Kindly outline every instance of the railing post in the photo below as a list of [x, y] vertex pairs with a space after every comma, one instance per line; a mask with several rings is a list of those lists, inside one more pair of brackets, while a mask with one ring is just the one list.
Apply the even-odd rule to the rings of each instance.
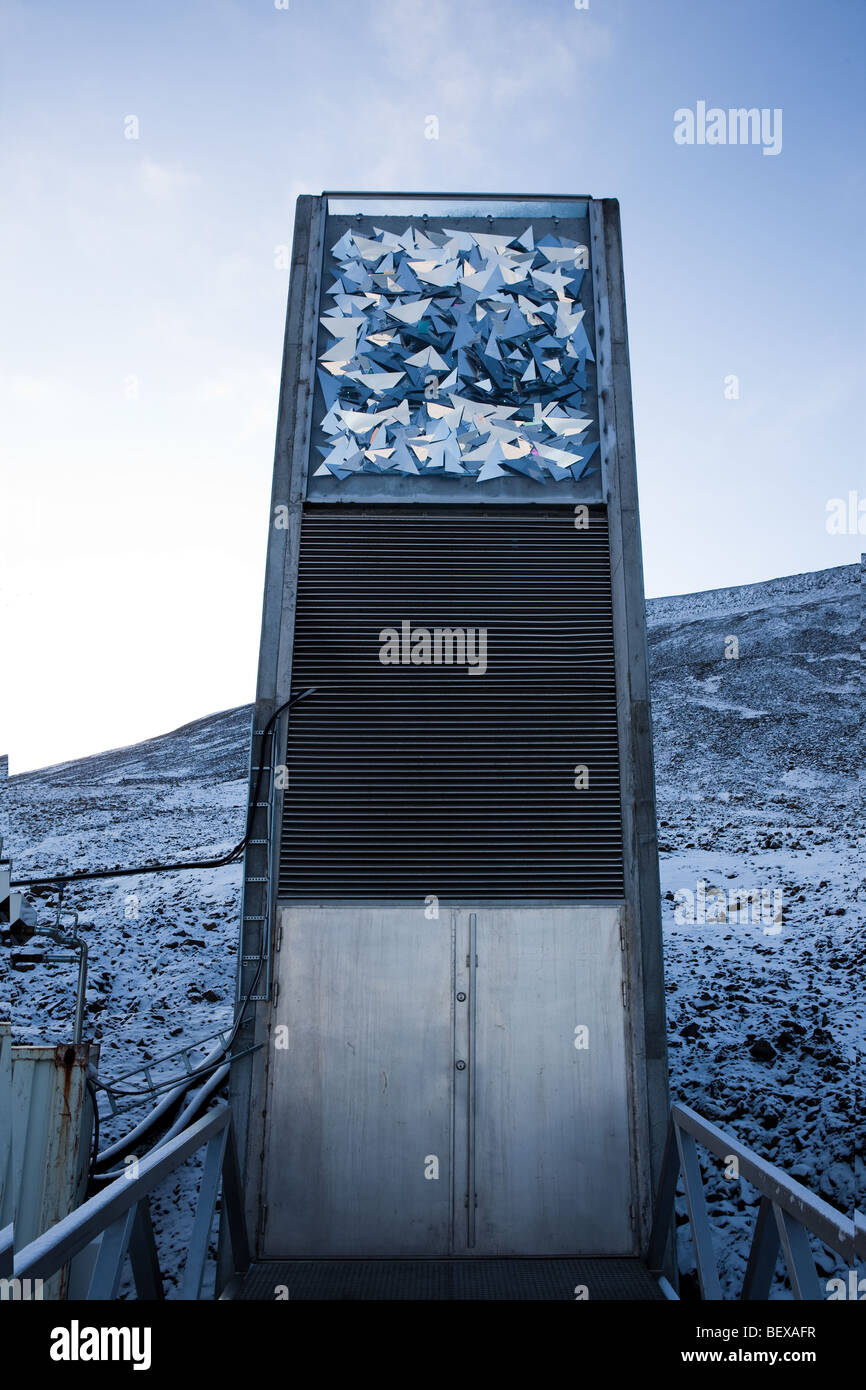
[[718, 1275], [709, 1219], [703, 1189], [703, 1184], [695, 1141], [691, 1135], [675, 1125], [676, 1137], [693, 1242], [695, 1248], [697, 1272], [703, 1301], [721, 1300], [722, 1296]]
[[13, 1273], [14, 1251], [14, 1224], [10, 1223], [0, 1231], [0, 1277], [11, 1278]]
[[239, 1162], [233, 1124], [229, 1124], [223, 1161], [223, 1208], [226, 1217], [234, 1272], [245, 1273], [250, 1266], [250, 1254]]
[[162, 1300], [164, 1295], [161, 1273], [147, 1194], [136, 1205], [129, 1247], [129, 1252], [138, 1298], [148, 1300]]
[[741, 1296], [742, 1301], [764, 1300], [768, 1298], [779, 1249], [779, 1238], [771, 1200], [763, 1194], [760, 1203]]
[[[674, 1123], [670, 1120], [668, 1128], [660, 1173], [658, 1189], [647, 1256], [647, 1267], [654, 1272], [661, 1272], [664, 1267], [666, 1250], [672, 1235], [672, 1224], [674, 1212], [677, 1182], [679, 1174], [679, 1159]], [[674, 1236], [674, 1265], [676, 1265], [676, 1253]]]
[[795, 1298], [799, 1300], [821, 1301], [821, 1294], [812, 1253], [804, 1226], [788, 1213], [775, 1206], [776, 1222]]
[[197, 1300], [200, 1294], [223, 1163], [223, 1159], [229, 1126], [227, 1125], [208, 1142], [196, 1209], [194, 1224], [184, 1273], [181, 1296], [185, 1300]]
[[123, 1265], [130, 1239], [135, 1218], [135, 1207], [126, 1211], [104, 1230], [90, 1281], [87, 1296], [88, 1300], [116, 1300], [121, 1278]]

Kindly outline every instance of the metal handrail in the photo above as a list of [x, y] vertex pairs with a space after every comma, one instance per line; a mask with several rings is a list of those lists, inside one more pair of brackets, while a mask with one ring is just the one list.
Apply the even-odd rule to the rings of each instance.
[[244, 1272], [249, 1266], [250, 1260], [238, 1164], [229, 1106], [223, 1104], [138, 1161], [136, 1175], [124, 1174], [25, 1246], [14, 1259], [15, 1278], [48, 1278], [95, 1241], [100, 1241], [86, 1297], [91, 1298], [116, 1298], [126, 1254], [130, 1256], [138, 1297], [162, 1298], [162, 1286], [148, 1204], [148, 1194], [200, 1148], [207, 1146], [192, 1235], [189, 1245], [181, 1296], [186, 1299], [199, 1298], [217, 1197], [222, 1179], [223, 1201], [235, 1271]]
[[10, 1223], [0, 1231], [0, 1277], [11, 1277], [13, 1268], [13, 1248], [14, 1224]]
[[663, 1160], [647, 1260], [650, 1269], [661, 1273], [670, 1236], [678, 1180], [681, 1174], [695, 1252], [698, 1277], [702, 1299], [717, 1300], [722, 1297], [696, 1146], [697, 1142], [726, 1162], [736, 1159], [738, 1175], [757, 1189], [761, 1197], [741, 1298], [745, 1300], [767, 1299], [780, 1246], [784, 1253], [795, 1299], [821, 1300], [822, 1296], [807, 1233], [811, 1233], [841, 1256], [851, 1266], [864, 1241], [855, 1222], [687, 1106], [673, 1104]]

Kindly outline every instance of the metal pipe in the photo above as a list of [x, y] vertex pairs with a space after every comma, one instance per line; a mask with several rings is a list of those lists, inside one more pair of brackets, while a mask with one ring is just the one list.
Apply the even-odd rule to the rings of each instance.
[[[174, 1088], [140, 1121], [121, 1139], [115, 1140], [97, 1155], [97, 1166], [102, 1167], [127, 1151], [134, 1143], [147, 1134], [163, 1115], [182, 1099], [196, 1079], [194, 1075], [182, 1081]], [[204, 1068], [216, 1061], [225, 1049], [217, 1045], [205, 1058], [200, 1067]]]
[[73, 1044], [78, 1045], [82, 1040], [87, 981], [88, 959], [88, 948], [85, 941], [79, 939], [75, 941], [75, 946], [79, 953], [79, 966], [74, 1025], [73, 1032]]

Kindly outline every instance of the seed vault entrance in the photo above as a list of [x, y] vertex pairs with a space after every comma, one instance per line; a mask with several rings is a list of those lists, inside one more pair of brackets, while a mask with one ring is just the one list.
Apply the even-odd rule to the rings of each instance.
[[[239, 993], [244, 1015], [232, 1079], [257, 1256], [268, 1259], [629, 1255], [643, 1252], [667, 1109], [655, 820], [643, 607], [617, 205], [586, 199], [382, 199], [329, 195], [299, 200], [280, 408], [251, 777], [254, 825], [246, 856]], [[271, 738], [271, 716], [301, 690], [310, 693], [278, 718]]]
[[440, 907], [437, 918], [426, 917], [420, 906], [336, 907], [292, 906], [280, 910], [279, 1009], [289, 1045], [273, 1052], [267, 1106], [270, 1119], [265, 1178], [264, 1258], [550, 1255], [636, 1253], [629, 1120], [620, 912], [612, 907]]

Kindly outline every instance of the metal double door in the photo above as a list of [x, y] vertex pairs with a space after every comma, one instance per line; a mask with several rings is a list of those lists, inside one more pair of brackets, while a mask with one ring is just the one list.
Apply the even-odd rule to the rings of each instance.
[[353, 1258], [594, 1254], [629, 1255], [637, 1248], [632, 1218], [633, 1170], [619, 906], [566, 905], [470, 908], [438, 906], [433, 899], [422, 907], [297, 905], [280, 909], [279, 993], [272, 1012], [266, 1126], [262, 1252], [265, 1258]]

